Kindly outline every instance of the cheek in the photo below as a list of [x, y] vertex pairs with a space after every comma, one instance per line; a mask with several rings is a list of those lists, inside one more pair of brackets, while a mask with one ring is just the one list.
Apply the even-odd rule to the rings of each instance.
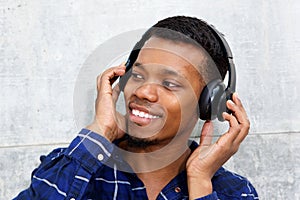
[[136, 87], [135, 87], [131, 84], [130, 83], [128, 84], [129, 81], [128, 81], [124, 88], [123, 93], [124, 93], [125, 103], [127, 103], [130, 97], [133, 93]]
[[192, 90], [186, 89], [185, 91], [181, 93], [176, 95], [174, 94], [169, 95], [163, 94], [160, 95], [160, 97], [163, 97], [163, 95], [168, 98], [160, 98], [161, 100], [163, 99], [164, 101], [163, 105], [165, 105], [169, 108], [168, 110], [174, 114], [178, 115], [179, 114], [189, 115], [190, 116], [192, 114], [197, 113], [198, 101], [198, 97], [196, 93]]
[[169, 116], [168, 117], [169, 119], [174, 120], [182, 120], [182, 118], [190, 118], [196, 114], [197, 112], [198, 100], [195, 96], [194, 94], [186, 93], [186, 94], [178, 96], [174, 95], [173, 95], [168, 98], [164, 98], [165, 103], [164, 101], [162, 104], [166, 106], [165, 109], [166, 109]]
[[132, 90], [130, 86], [130, 84], [128, 84], [129, 79], [124, 86], [124, 91], [123, 89], [124, 95], [125, 97], [125, 95], [130, 93], [128, 92]]
[[190, 128], [194, 127], [195, 123], [198, 119], [197, 109], [198, 103], [197, 99], [189, 97], [184, 98], [179, 100], [178, 98], [173, 96], [173, 98], [168, 99], [167, 105], [166, 110], [167, 108], [167, 114], [168, 114], [166, 122], [167, 126], [166, 127], [164, 127], [173, 132], [177, 132], [178, 133], [182, 131], [186, 131], [191, 129]]
[[192, 88], [187, 88], [189, 89], [186, 89], [184, 93], [181, 96], [180, 94], [181, 99], [180, 97], [180, 103], [183, 109], [189, 111], [190, 113], [190, 111], [195, 109], [195, 108], [198, 104], [199, 95], [197, 91], [196, 93]]
[[166, 109], [169, 115], [171, 115], [171, 118], [176, 118], [181, 115], [182, 110], [182, 106], [180, 102], [176, 96], [171, 96], [173, 97], [167, 98], [165, 99], [163, 105], [166, 105], [165, 109]]

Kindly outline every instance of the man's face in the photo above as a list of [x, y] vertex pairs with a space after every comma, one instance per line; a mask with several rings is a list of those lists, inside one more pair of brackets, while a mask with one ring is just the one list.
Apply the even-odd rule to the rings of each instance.
[[204, 53], [199, 49], [192, 45], [180, 42], [176, 43], [172, 41], [155, 37], [151, 37], [145, 44], [141, 50], [137, 59], [132, 68], [132, 74], [127, 83], [124, 89], [124, 93], [127, 110], [126, 115], [127, 131], [130, 136], [151, 142], [152, 141], [163, 144], [169, 143], [177, 134], [190, 133], [198, 119], [197, 108], [199, 96], [204, 86], [203, 80], [198, 71], [199, 66], [204, 65], [206, 59]]

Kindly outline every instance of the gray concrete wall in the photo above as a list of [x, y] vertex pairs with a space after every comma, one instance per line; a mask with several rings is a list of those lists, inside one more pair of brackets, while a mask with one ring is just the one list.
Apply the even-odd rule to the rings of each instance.
[[229, 42], [234, 53], [238, 76], [238, 92], [246, 107], [252, 124], [249, 136], [241, 146], [239, 152], [225, 165], [230, 169], [248, 177], [256, 187], [261, 199], [300, 199], [300, 133], [299, 97], [300, 47], [300, 28], [299, 24], [300, 12], [300, 2], [295, 0], [251, 0], [225, 0], [215, 1], [207, 0], [167, 1], [151, 0], [146, 1], [84, 0], [41, 1], [37, 0], [0, 0], [1, 11], [0, 22], [1, 31], [0, 76], [1, 91], [0, 104], [0, 199], [9, 199], [28, 186], [31, 172], [39, 163], [39, 155], [44, 154], [59, 146], [66, 146], [81, 128], [75, 125], [73, 107], [73, 94], [77, 75], [88, 56], [104, 41], [123, 32], [139, 28], [145, 28], [165, 17], [175, 15], [189, 15], [198, 17], [208, 21], [224, 33]]

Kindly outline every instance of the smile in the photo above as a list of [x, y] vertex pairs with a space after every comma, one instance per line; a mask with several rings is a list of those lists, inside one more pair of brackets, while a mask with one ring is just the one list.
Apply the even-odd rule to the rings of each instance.
[[132, 109], [132, 114], [139, 117], [149, 119], [153, 119], [160, 118], [160, 116], [154, 115], [152, 115], [148, 113], [146, 113], [142, 111], [140, 111], [136, 109]]

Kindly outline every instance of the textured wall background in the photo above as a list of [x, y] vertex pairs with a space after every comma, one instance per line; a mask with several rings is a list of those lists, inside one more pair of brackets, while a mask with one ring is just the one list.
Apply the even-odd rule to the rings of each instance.
[[66, 146], [81, 128], [76, 126], [73, 111], [73, 94], [76, 78], [84, 62], [94, 49], [106, 40], [125, 31], [147, 27], [165, 17], [175, 15], [187, 15], [196, 16], [213, 24], [226, 35], [234, 54], [238, 77], [238, 92], [248, 111], [252, 126], [250, 133], [238, 152], [226, 165], [230, 169], [248, 177], [258, 190], [261, 199], [300, 199], [300, 126], [299, 101], [300, 73], [300, 32], [299, 19], [300, 2], [295, 0], [265, 0], [227, 0], [213, 1], [207, 0], [167, 1], [151, 0], [147, 1], [83, 0], [44, 1], [34, 0], [0, 0], [1, 14], [0, 18], [1, 36], [0, 58], [1, 62], [0, 73], [1, 94], [0, 101], [0, 199], [10, 199], [29, 185], [31, 172], [39, 163], [39, 155], [44, 154], [59, 146]]

